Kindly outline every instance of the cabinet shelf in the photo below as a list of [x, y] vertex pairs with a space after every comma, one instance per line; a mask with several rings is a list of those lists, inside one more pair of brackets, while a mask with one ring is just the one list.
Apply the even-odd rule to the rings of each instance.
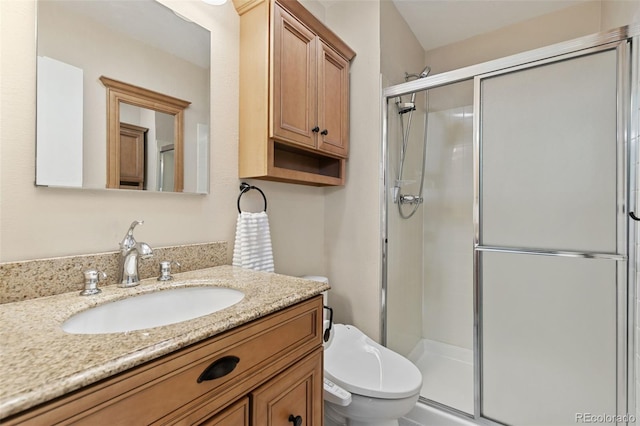
[[307, 184], [320, 186], [327, 185], [342, 185], [344, 181], [345, 164], [345, 160], [331, 157], [314, 152], [308, 151], [273, 141], [269, 141], [272, 161], [270, 162], [267, 175], [262, 178], [286, 182], [299, 182], [303, 181]]

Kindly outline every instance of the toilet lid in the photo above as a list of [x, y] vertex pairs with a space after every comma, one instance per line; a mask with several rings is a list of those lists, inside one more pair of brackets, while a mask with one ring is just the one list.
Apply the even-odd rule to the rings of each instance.
[[335, 324], [333, 328], [333, 341], [325, 350], [324, 368], [327, 378], [352, 393], [376, 398], [397, 399], [409, 397], [417, 394], [422, 387], [422, 375], [416, 366], [404, 357], [376, 343], [355, 327], [350, 325]]

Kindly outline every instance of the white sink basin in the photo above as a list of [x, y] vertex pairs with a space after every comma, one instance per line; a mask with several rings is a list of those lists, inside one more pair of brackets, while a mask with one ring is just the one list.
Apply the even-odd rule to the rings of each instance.
[[73, 334], [100, 334], [124, 332], [152, 328], [177, 323], [213, 313], [238, 303], [245, 297], [241, 291], [219, 287], [183, 287], [143, 294], [100, 305], [74, 315], [62, 324], [62, 328], [65, 332]]

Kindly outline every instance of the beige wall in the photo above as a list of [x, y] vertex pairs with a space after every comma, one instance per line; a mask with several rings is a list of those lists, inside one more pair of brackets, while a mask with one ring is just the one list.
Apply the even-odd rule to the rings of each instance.
[[[422, 293], [423, 271], [421, 267], [423, 252], [423, 218], [424, 208], [420, 208], [411, 219], [401, 219], [397, 205], [388, 200], [388, 221], [387, 322], [387, 327], [391, 332], [387, 334], [387, 345], [402, 354], [408, 354], [422, 337], [421, 323], [422, 311]], [[420, 73], [424, 66], [424, 51], [391, 1], [385, 0], [380, 2], [381, 14], [381, 67], [383, 87], [400, 83], [405, 81], [405, 73], [414, 74]], [[421, 172], [424, 131], [424, 114], [426, 106], [426, 100], [424, 94], [418, 94], [415, 99], [417, 109], [412, 115], [412, 122], [403, 175], [403, 180], [415, 180], [415, 184], [404, 185], [401, 191], [405, 194], [417, 194], [419, 190], [419, 181]], [[388, 165], [390, 177], [398, 177], [399, 154], [402, 141], [400, 119], [407, 126], [409, 115], [400, 116], [393, 100], [388, 107], [389, 161]], [[411, 96], [402, 96], [402, 102], [410, 102]], [[410, 206], [404, 206], [403, 211], [408, 214], [411, 210]]]
[[633, 22], [640, 23], [640, 1], [636, 0], [602, 0], [601, 26], [599, 30], [605, 31], [629, 24]]
[[495, 59], [583, 36], [595, 33], [600, 31], [601, 13], [601, 2], [587, 2], [578, 5], [512, 25], [492, 32], [480, 35], [426, 52], [426, 62], [431, 66], [434, 73], [439, 73]]
[[380, 187], [379, 165], [380, 161], [380, 12], [377, 1], [342, 1], [327, 3], [325, 23], [356, 51], [357, 55], [352, 63], [350, 81], [351, 98], [350, 109], [350, 156], [347, 167], [347, 185], [343, 188], [330, 188], [325, 190], [325, 255], [328, 273], [333, 288], [330, 296], [338, 321], [354, 324], [371, 337], [378, 340], [380, 329], [380, 203], [379, 199]]
[[[237, 177], [239, 18], [231, 3], [219, 7], [212, 7], [198, 1], [189, 2], [177, 1], [172, 3], [174, 8], [212, 31], [211, 144], [211, 192], [208, 196], [198, 195], [142, 193], [116, 190], [71, 190], [34, 187], [35, 169], [35, 3], [30, 0], [0, 1], [0, 44], [0, 261], [22, 260], [116, 250], [129, 224], [135, 219], [144, 219], [146, 223], [135, 231], [138, 239], [157, 246], [225, 240], [233, 242], [237, 212], [236, 205], [240, 182]], [[324, 273], [324, 198], [322, 189], [267, 182], [252, 181], [268, 195], [276, 271], [295, 275], [309, 272]], [[247, 198], [246, 210], [257, 200]]]
[[430, 65], [435, 74], [487, 61], [576, 38], [634, 23], [640, 22], [640, 0], [601, 0], [585, 2], [565, 9], [508, 26], [455, 43], [427, 51], [426, 56], [426, 63]]
[[420, 72], [424, 67], [425, 62], [424, 51], [413, 33], [409, 28], [391, 0], [381, 0], [380, 5], [380, 49], [381, 55], [380, 62], [381, 72], [383, 76], [383, 87], [405, 82], [405, 71], [411, 74]]

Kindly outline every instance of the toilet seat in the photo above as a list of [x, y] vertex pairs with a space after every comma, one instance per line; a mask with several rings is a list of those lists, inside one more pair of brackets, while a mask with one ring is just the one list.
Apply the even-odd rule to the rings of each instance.
[[324, 368], [326, 377], [341, 387], [352, 393], [375, 398], [388, 399], [400, 399], [416, 395], [422, 387], [422, 377], [420, 372], [414, 364], [400, 355], [376, 343], [354, 326], [339, 324], [334, 324], [332, 344], [325, 348]]

